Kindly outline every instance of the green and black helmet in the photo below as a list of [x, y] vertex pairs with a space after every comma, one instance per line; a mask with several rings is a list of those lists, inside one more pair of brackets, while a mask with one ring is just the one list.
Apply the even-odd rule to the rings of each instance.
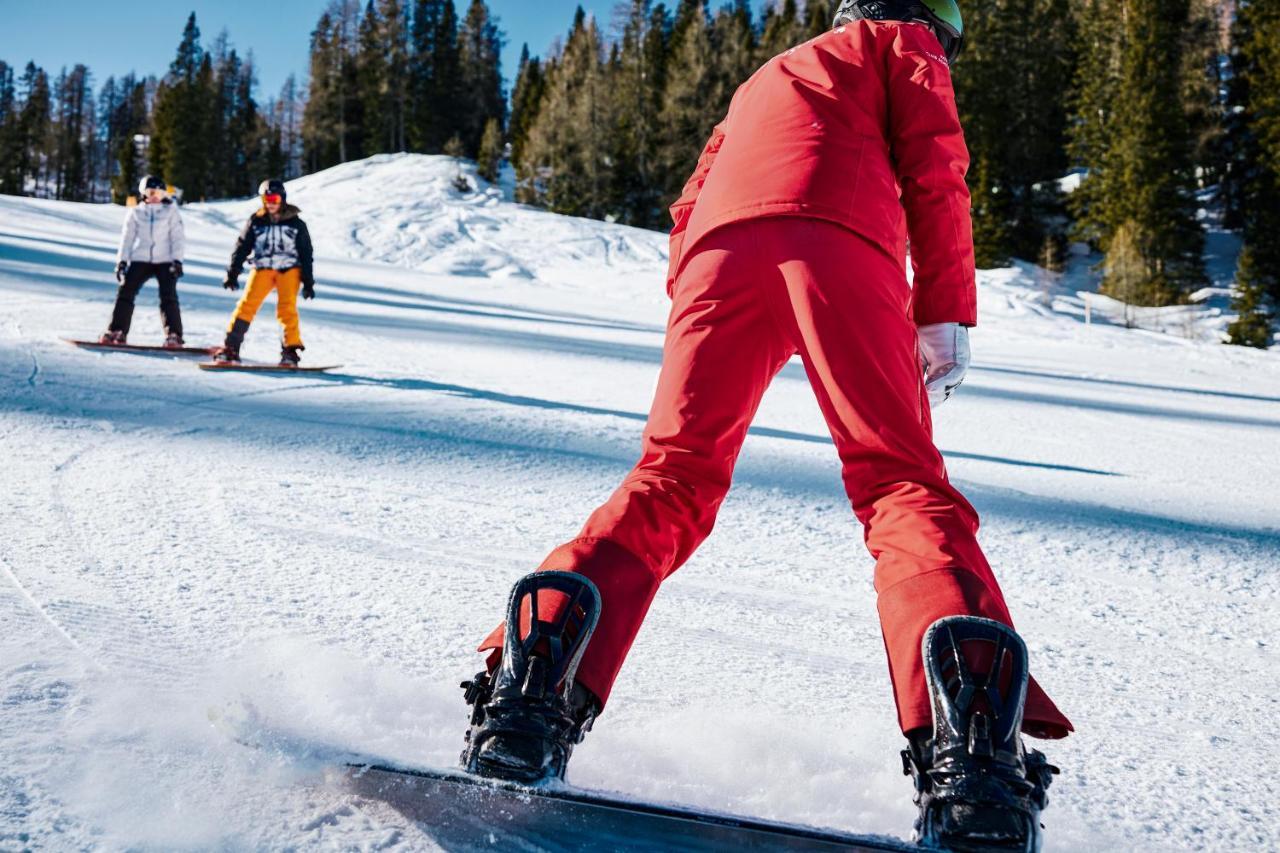
[[842, 0], [835, 14], [833, 27], [861, 19], [878, 20], [921, 21], [929, 25], [938, 37], [950, 64], [960, 52], [963, 42], [963, 20], [956, 0]]

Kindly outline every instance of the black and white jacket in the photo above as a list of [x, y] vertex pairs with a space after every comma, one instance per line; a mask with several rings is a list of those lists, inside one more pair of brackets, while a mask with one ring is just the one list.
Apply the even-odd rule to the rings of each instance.
[[255, 269], [287, 270], [297, 267], [301, 269], [301, 280], [304, 285], [314, 284], [313, 269], [313, 249], [307, 225], [298, 217], [300, 211], [296, 206], [285, 204], [274, 219], [262, 208], [248, 220], [237, 241], [228, 270], [228, 277], [238, 277], [248, 258]]

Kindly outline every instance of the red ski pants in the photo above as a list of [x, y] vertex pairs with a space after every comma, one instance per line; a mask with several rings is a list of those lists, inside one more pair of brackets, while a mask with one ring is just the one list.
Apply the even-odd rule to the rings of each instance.
[[[679, 568], [711, 531], [748, 428], [769, 383], [792, 355], [799, 352], [839, 453], [844, 485], [874, 559], [878, 608], [902, 731], [933, 725], [920, 648], [924, 629], [944, 615], [977, 615], [1013, 625], [1001, 592], [976, 539], [979, 519], [971, 505], [948, 481], [941, 455], [935, 446], [909, 309], [910, 292], [902, 267], [876, 246], [843, 227], [817, 219], [771, 217], [726, 225], [699, 241], [675, 281], [660, 378], [644, 435], [642, 458], [609, 499], [590, 516], [578, 537], [554, 550], [540, 567], [581, 573], [597, 584], [603, 598], [600, 622], [581, 663], [577, 678], [604, 702], [661, 582]], [[1072, 726], [1032, 679], [1023, 729], [1039, 736], [1064, 737]], [[501, 627], [482, 642], [481, 650], [501, 648]]]

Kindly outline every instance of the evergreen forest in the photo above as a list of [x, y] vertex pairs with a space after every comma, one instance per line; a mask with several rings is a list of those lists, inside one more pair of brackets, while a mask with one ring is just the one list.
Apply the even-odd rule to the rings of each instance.
[[[506, 35], [484, 0], [332, 0], [311, 29], [309, 67], [266, 98], [258, 91], [253, 57], [239, 54], [225, 31], [206, 44], [193, 13], [179, 35], [170, 65], [158, 75], [111, 77], [97, 85], [85, 64], [56, 71], [0, 61], [0, 192], [79, 201], [124, 201], [144, 173], [159, 173], [189, 201], [250, 196], [263, 176], [294, 177], [379, 153], [407, 151], [471, 158], [490, 181], [509, 163], [519, 201], [562, 213], [661, 229], [712, 128], [723, 116], [736, 87], [768, 58], [829, 30], [835, 0], [772, 0], [761, 14], [750, 1], [622, 0], [606, 21], [577, 10], [561, 38], [537, 56], [526, 45], [514, 70], [500, 67]], [[1280, 0], [963, 0], [966, 45], [951, 72], [972, 161], [968, 175], [979, 267], [1001, 266], [1015, 257], [1059, 269], [1069, 243], [1082, 241], [1101, 254], [1102, 292], [1137, 306], [1177, 304], [1205, 285], [1203, 211], [1212, 207], [1242, 239], [1230, 342], [1267, 347], [1280, 300], [1280, 126]]]

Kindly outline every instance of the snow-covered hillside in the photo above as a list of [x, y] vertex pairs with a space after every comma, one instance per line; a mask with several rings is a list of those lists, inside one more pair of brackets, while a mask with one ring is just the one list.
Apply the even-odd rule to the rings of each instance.
[[[81, 352], [57, 337], [97, 335], [108, 321], [120, 208], [0, 198], [0, 849], [431, 848], [430, 834], [381, 801], [359, 798], [295, 753], [277, 756], [238, 747], [208, 723], [210, 709], [256, 707], [265, 729], [308, 743], [439, 766], [456, 760], [467, 718], [457, 683], [480, 665], [472, 648], [500, 614], [509, 585], [571, 534], [634, 462], [659, 363], [665, 312], [663, 235], [521, 209], [494, 189], [457, 193], [452, 160], [397, 155], [346, 165], [290, 184], [317, 241], [317, 300], [302, 306], [306, 361], [343, 364], [328, 376], [207, 375], [181, 359]], [[935, 422], [953, 477], [984, 515], [983, 538], [1043, 683], [1077, 724], [1078, 735], [1045, 748], [1062, 770], [1046, 814], [1047, 850], [1244, 850], [1280, 848], [1280, 783], [1265, 767], [1280, 705], [1280, 442], [1280, 355], [1084, 322], [1074, 289], [1021, 267], [984, 273], [973, 373]], [[906, 836], [912, 820], [871, 587], [871, 562], [839, 486], [838, 463], [799, 363], [786, 367], [765, 400], [713, 537], [661, 592], [603, 717], [575, 756], [569, 777], [582, 786], [852, 831]], [[191, 249], [181, 290], [189, 341], [217, 342], [236, 298], [218, 285], [235, 234], [253, 201], [185, 207]], [[272, 357], [277, 335], [269, 305], [248, 335], [247, 357]], [[132, 339], [159, 338], [154, 284], [141, 294]]]

